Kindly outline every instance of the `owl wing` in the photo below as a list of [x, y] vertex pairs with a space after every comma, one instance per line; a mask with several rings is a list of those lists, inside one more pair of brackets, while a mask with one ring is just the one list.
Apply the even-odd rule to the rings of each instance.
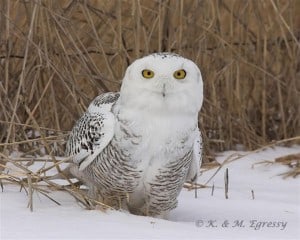
[[79, 166], [79, 170], [81, 171], [85, 169], [103, 150], [110, 142], [113, 138], [114, 134], [115, 117], [111, 110], [119, 95], [118, 93], [106, 93], [97, 97], [90, 105], [87, 111], [76, 123], [70, 134], [67, 144], [66, 149], [66, 154], [71, 157], [72, 161]]
[[193, 157], [186, 179], [187, 182], [196, 182], [200, 169], [202, 162], [202, 138], [201, 133], [199, 130], [199, 128], [197, 128], [196, 131], [196, 137], [193, 146]]

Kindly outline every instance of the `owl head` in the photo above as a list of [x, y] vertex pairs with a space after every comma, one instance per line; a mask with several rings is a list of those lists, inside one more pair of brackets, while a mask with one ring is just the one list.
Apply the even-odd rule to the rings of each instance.
[[155, 53], [145, 57], [135, 60], [127, 69], [122, 82], [120, 93], [120, 104], [124, 107], [151, 113], [155, 112], [162, 113], [186, 113], [197, 114], [202, 106], [203, 98], [203, 83], [200, 71], [196, 64], [190, 60], [173, 53]]

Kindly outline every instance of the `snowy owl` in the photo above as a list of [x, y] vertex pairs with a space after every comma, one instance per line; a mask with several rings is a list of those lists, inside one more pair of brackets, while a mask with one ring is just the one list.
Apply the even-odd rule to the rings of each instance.
[[127, 210], [134, 214], [163, 217], [171, 210], [177, 206], [177, 198], [185, 181], [195, 182], [201, 163], [201, 136], [198, 126], [198, 113], [201, 108], [203, 100], [203, 84], [200, 70], [194, 62], [173, 53], [155, 53], [136, 60], [127, 68], [119, 93], [105, 93], [95, 98], [84, 115], [78, 120], [70, 134], [66, 149], [67, 155], [71, 157], [72, 161], [70, 168], [71, 173], [83, 181], [89, 188], [89, 195], [106, 204]]

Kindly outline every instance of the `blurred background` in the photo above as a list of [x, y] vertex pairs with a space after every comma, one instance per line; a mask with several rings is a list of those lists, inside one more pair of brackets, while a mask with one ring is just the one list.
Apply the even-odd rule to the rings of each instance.
[[122, 78], [127, 67], [135, 59], [153, 52], [164, 51], [175, 52], [195, 61], [201, 69], [204, 82], [204, 104], [199, 116], [199, 124], [202, 130], [205, 144], [205, 158], [207, 162], [213, 152], [231, 149], [255, 149], [283, 139], [295, 138], [290, 143], [299, 143], [300, 123], [300, 0], [267, 0], [263, 1], [225, 0], [97, 0], [0, 0], [0, 150], [2, 159], [13, 151], [19, 151], [31, 155], [50, 154], [54, 156], [63, 155], [65, 139], [75, 122], [81, 115], [94, 97], [103, 92], [119, 90]]

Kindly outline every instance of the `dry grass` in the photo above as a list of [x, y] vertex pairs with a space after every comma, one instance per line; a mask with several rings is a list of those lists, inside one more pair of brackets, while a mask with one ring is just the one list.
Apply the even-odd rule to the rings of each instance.
[[256, 1], [222, 0], [162, 0], [158, 1], [130, 0], [77, 1], [73, 0], [42, 0], [20, 1], [0, 0], [0, 162], [3, 167], [10, 158], [10, 152], [17, 150], [34, 159], [45, 154], [52, 156], [51, 160], [59, 171], [59, 166], [55, 157], [63, 155], [66, 136], [76, 120], [83, 112], [90, 101], [101, 92], [118, 91], [125, 69], [134, 59], [155, 51], [169, 51], [176, 52], [195, 61], [202, 71], [205, 87], [205, 101], [199, 119], [204, 136], [207, 162], [214, 150], [232, 149], [238, 144], [243, 144], [248, 149], [256, 149], [273, 141], [296, 137], [292, 143], [299, 143], [300, 127], [300, 13], [300, 2], [296, 0], [282, 1], [278, 0]]

